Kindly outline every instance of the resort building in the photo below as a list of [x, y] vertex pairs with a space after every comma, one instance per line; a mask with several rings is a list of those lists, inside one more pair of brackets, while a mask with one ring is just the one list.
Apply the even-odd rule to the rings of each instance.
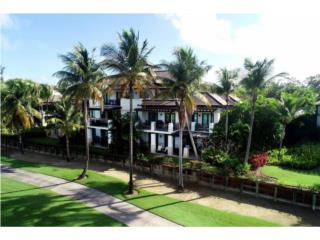
[[[170, 77], [167, 71], [155, 71], [156, 77], [153, 86], [148, 88], [149, 93], [140, 94], [134, 91], [133, 106], [138, 122], [137, 126], [141, 136], [140, 142], [149, 149], [151, 153], [162, 153], [170, 155], [178, 155], [179, 143], [180, 143], [179, 132], [179, 122], [178, 113], [179, 99], [163, 99], [157, 98], [161, 92], [168, 90], [161, 85], [161, 79]], [[103, 147], [107, 147], [112, 141], [112, 136], [113, 118], [117, 116], [125, 114], [129, 112], [129, 98], [121, 97], [120, 88], [112, 90], [112, 94], [106, 95], [104, 100], [104, 111], [101, 112], [101, 108], [100, 104], [89, 100], [90, 122], [88, 131], [89, 142], [94, 145]], [[215, 125], [219, 122], [221, 113], [225, 108], [233, 106], [239, 99], [231, 95], [228, 106], [224, 98], [216, 94], [208, 92], [202, 92], [198, 95], [193, 97], [196, 104], [196, 108], [194, 113], [189, 120], [189, 126], [198, 149], [203, 147], [209, 135], [213, 130]], [[183, 141], [183, 152], [185, 158], [192, 154], [192, 149], [188, 132], [186, 127], [184, 132]]]

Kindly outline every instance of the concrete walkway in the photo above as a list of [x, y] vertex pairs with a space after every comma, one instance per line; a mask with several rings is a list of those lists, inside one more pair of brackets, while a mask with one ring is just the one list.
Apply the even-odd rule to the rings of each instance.
[[160, 226], [158, 227], [171, 226], [179, 226], [179, 225], [146, 211], [128, 203], [96, 190], [77, 183], [71, 182], [58, 178], [37, 173], [34, 173], [18, 169], [1, 166], [1, 174], [22, 182], [28, 183], [39, 187], [43, 187], [62, 195], [68, 196], [113, 218], [131, 227], [151, 226], [153, 227]]

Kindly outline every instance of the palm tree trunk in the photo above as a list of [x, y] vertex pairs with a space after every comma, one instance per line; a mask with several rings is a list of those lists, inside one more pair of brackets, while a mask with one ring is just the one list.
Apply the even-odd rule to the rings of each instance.
[[227, 106], [226, 109], [226, 114], [225, 129], [225, 140], [226, 148], [227, 152], [229, 150], [228, 135], [229, 115], [228, 117], [229, 113], [229, 107], [228, 109], [229, 101], [229, 97], [227, 94], [226, 99]]
[[129, 179], [128, 194], [133, 194], [133, 98], [133, 87], [131, 83], [130, 85], [130, 137], [129, 135], [130, 141], [130, 151], [129, 168]]
[[180, 122], [179, 139], [180, 137], [179, 148], [179, 178], [178, 191], [182, 191], [181, 192], [184, 190], [183, 177], [183, 127], [181, 123]]
[[249, 155], [250, 155], [251, 141], [253, 129], [254, 118], [255, 112], [256, 99], [256, 95], [257, 94], [253, 93], [251, 114], [250, 125], [248, 139], [246, 149], [245, 159], [244, 162], [247, 163], [248, 163]]
[[283, 142], [285, 135], [286, 124], [283, 124], [283, 129], [280, 139], [280, 141], [278, 155], [278, 159], [280, 162], [281, 158], [281, 151], [283, 144]]
[[195, 144], [194, 139], [192, 135], [192, 133], [190, 129], [189, 122], [189, 120], [186, 112], [185, 111], [186, 120], [187, 128], [191, 143], [195, 156], [196, 160], [198, 160], [199, 159], [197, 149]]
[[19, 134], [19, 149], [21, 154], [24, 154], [24, 150], [22, 138], [22, 134], [20, 132]]
[[88, 175], [86, 174], [89, 166], [89, 160], [90, 158], [88, 136], [88, 117], [87, 102], [87, 98], [85, 98], [83, 102], [84, 118], [85, 137], [86, 153], [86, 158], [85, 165], [83, 171], [79, 177], [78, 176], [78, 180], [85, 178]]
[[69, 138], [67, 133], [65, 137], [66, 137], [66, 148], [67, 160], [69, 163], [70, 159], [70, 155], [69, 142]]

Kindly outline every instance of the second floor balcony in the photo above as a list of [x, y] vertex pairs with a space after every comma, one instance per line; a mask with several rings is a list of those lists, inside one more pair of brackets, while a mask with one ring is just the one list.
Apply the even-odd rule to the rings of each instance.
[[170, 133], [178, 130], [179, 128], [179, 124], [175, 124], [170, 122], [171, 123], [166, 123], [162, 121], [144, 121], [146, 122], [141, 122], [139, 125], [140, 129], [150, 131], [157, 131], [166, 132], [170, 132]]
[[95, 127], [102, 127], [107, 128], [111, 126], [111, 125], [110, 121], [112, 120], [102, 119], [94, 118], [90, 118], [89, 123], [90, 126]]

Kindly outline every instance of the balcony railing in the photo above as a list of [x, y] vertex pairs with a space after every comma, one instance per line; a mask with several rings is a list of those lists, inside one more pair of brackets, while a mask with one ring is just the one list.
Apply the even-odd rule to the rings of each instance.
[[140, 122], [139, 124], [139, 128], [145, 130], [157, 131], [170, 132], [175, 131], [179, 129], [179, 124], [167, 123], [162, 122], [164, 121], [155, 121], [149, 122], [151, 121], [147, 121], [143, 122]]
[[104, 104], [107, 105], [120, 105], [120, 99], [108, 99], [107, 102], [106, 100]]
[[99, 119], [91, 118], [90, 121], [90, 126], [97, 126], [104, 127], [108, 127], [108, 120], [104, 119]]

